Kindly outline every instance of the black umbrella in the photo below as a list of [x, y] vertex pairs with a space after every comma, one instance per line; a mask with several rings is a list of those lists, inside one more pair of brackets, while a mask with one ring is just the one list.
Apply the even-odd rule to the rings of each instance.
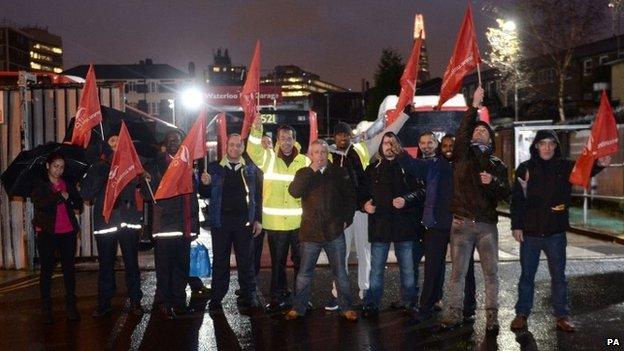
[[48, 156], [52, 153], [57, 152], [63, 155], [65, 159], [65, 168], [63, 176], [70, 181], [74, 182], [79, 180], [84, 174], [88, 167], [85, 161], [85, 153], [83, 148], [74, 145], [55, 143], [50, 143], [38, 146], [35, 149], [22, 151], [2, 174], [0, 178], [6, 191], [9, 196], [16, 196], [29, 197], [32, 191], [33, 181], [34, 177], [41, 177], [46, 174], [45, 161]]

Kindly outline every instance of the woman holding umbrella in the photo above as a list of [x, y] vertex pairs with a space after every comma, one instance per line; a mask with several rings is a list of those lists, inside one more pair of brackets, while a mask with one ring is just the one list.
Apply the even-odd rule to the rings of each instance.
[[77, 236], [80, 230], [74, 211], [82, 211], [82, 200], [74, 184], [64, 177], [65, 161], [64, 157], [61, 153], [53, 152], [46, 159], [45, 166], [46, 172], [40, 177], [35, 177], [31, 196], [34, 207], [33, 223], [36, 234], [41, 268], [40, 279], [40, 289], [42, 300], [42, 315], [44, 323], [49, 324], [53, 323], [51, 292], [51, 285], [52, 275], [56, 262], [55, 253], [59, 252], [65, 286], [67, 318], [72, 321], [80, 321], [80, 316], [76, 307], [75, 284], [75, 258]]

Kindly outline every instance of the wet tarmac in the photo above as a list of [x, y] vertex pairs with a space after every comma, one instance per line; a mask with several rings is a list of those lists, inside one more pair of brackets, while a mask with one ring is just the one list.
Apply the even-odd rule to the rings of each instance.
[[[326, 267], [317, 267], [311, 301], [315, 307], [304, 319], [290, 322], [284, 321], [281, 316], [264, 314], [243, 315], [237, 310], [234, 290], [237, 286], [236, 273], [232, 275], [230, 290], [224, 302], [224, 314], [208, 314], [205, 300], [189, 301], [197, 312], [174, 320], [165, 320], [156, 313], [147, 313], [139, 318], [125, 311], [123, 272], [118, 272], [119, 295], [113, 302], [114, 314], [97, 320], [90, 316], [96, 305], [97, 271], [78, 272], [77, 281], [78, 306], [82, 314], [82, 322], [69, 322], [65, 320], [62, 283], [60, 278], [55, 278], [53, 287], [55, 324], [47, 326], [42, 325], [39, 314], [39, 294], [36, 282], [19, 285], [13, 288], [4, 287], [0, 292], [0, 350], [95, 350], [106, 349], [127, 350], [283, 350], [416, 350], [421, 349], [468, 350], [619, 350], [624, 346], [607, 346], [608, 339], [618, 339], [619, 345], [624, 345], [624, 259], [570, 259], [567, 269], [573, 318], [579, 328], [578, 332], [570, 334], [556, 331], [549, 303], [550, 285], [546, 264], [542, 262], [536, 281], [535, 308], [529, 320], [528, 332], [512, 333], [507, 327], [514, 316], [516, 285], [520, 273], [518, 261], [500, 262], [500, 311], [501, 331], [498, 337], [486, 337], [484, 327], [484, 310], [479, 308], [474, 326], [467, 326], [448, 332], [435, 332], [433, 321], [415, 325], [405, 312], [385, 309], [375, 321], [360, 319], [356, 324], [343, 321], [335, 312], [325, 312], [323, 308], [330, 291], [330, 273]], [[398, 270], [396, 266], [389, 266], [383, 303], [384, 309], [398, 296]], [[142, 272], [144, 308], [150, 310], [155, 286], [155, 276], [153, 271]], [[260, 272], [259, 287], [262, 293], [268, 294], [270, 270], [264, 269]], [[479, 307], [483, 307], [482, 277], [477, 271]], [[352, 287], [356, 286], [356, 271], [352, 269], [351, 277]]]

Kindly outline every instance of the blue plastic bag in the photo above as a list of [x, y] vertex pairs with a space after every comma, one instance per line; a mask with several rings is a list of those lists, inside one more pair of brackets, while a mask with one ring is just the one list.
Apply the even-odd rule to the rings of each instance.
[[208, 250], [202, 243], [192, 242], [190, 252], [190, 269], [189, 276], [198, 277], [211, 277], [211, 265]]

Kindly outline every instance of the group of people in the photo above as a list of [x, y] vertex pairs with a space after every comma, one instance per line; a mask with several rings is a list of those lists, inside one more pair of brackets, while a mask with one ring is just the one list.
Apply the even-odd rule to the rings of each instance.
[[[313, 275], [321, 250], [325, 251], [333, 278], [333, 288], [326, 307], [351, 322], [359, 319], [348, 276], [348, 263], [353, 243], [356, 249], [359, 300], [364, 318], [375, 318], [379, 313], [384, 287], [385, 269], [391, 243], [398, 262], [401, 300], [392, 303], [392, 307], [406, 310], [418, 324], [431, 318], [441, 311], [438, 322], [444, 329], [475, 321], [476, 300], [473, 252], [478, 251], [484, 279], [486, 331], [498, 333], [498, 203], [511, 200], [512, 235], [520, 244], [521, 274], [518, 285], [518, 299], [511, 329], [525, 329], [533, 305], [534, 281], [541, 251], [545, 251], [552, 280], [553, 305], [556, 328], [566, 331], [575, 331], [570, 312], [565, 272], [566, 258], [566, 233], [571, 193], [569, 178], [574, 163], [563, 158], [557, 134], [547, 129], [538, 132], [531, 147], [531, 158], [519, 165], [510, 187], [507, 166], [495, 156], [495, 134], [491, 127], [477, 118], [484, 91], [479, 87], [455, 135], [447, 134], [439, 140], [429, 131], [419, 134], [419, 158], [413, 158], [402, 148], [400, 138], [393, 132], [384, 132], [378, 150], [372, 157], [364, 143], [353, 143], [351, 128], [343, 122], [335, 125], [333, 146], [320, 139], [311, 142], [307, 155], [301, 153], [294, 128], [284, 125], [277, 128], [276, 147], [263, 131], [260, 116], [254, 120], [246, 147], [240, 134], [228, 134], [226, 151], [221, 160], [210, 163], [194, 175], [194, 192], [163, 200], [151, 205], [157, 282], [155, 304], [168, 319], [191, 312], [186, 303], [186, 284], [190, 285], [194, 295], [210, 298], [209, 311], [219, 313], [229, 287], [231, 249], [235, 254], [239, 285], [237, 304], [242, 308], [284, 313], [285, 320], [301, 319], [312, 306], [309, 299]], [[65, 279], [68, 319], [80, 319], [75, 303], [73, 259], [78, 226], [73, 211], [81, 211], [83, 198], [94, 203], [94, 230], [99, 256], [98, 305], [94, 317], [109, 315], [115, 290], [114, 266], [118, 242], [123, 256], [131, 312], [142, 314], [140, 279], [137, 256], [143, 204], [147, 182], [155, 189], [180, 146], [180, 136], [174, 133], [167, 135], [164, 152], [146, 166], [147, 172], [124, 189], [107, 224], [102, 218], [103, 194], [110, 167], [111, 152], [106, 153], [91, 167], [78, 188], [63, 179], [63, 155], [54, 154], [47, 159], [47, 175], [36, 184], [33, 199], [41, 272], [41, 289], [44, 322], [52, 322], [50, 283], [56, 249], [60, 253]], [[189, 277], [190, 242], [199, 234], [198, 196], [210, 199], [207, 220], [212, 238], [213, 272], [210, 294], [199, 278]], [[267, 306], [261, 303], [256, 286], [265, 232], [271, 256], [270, 293]], [[449, 288], [444, 289], [447, 250], [450, 245], [452, 264]], [[609, 156], [595, 162], [594, 175], [611, 162]], [[290, 289], [286, 269], [290, 258], [295, 278]], [[419, 265], [425, 256], [423, 284], [419, 290]], [[108, 138], [110, 152], [116, 149], [116, 135]]]

